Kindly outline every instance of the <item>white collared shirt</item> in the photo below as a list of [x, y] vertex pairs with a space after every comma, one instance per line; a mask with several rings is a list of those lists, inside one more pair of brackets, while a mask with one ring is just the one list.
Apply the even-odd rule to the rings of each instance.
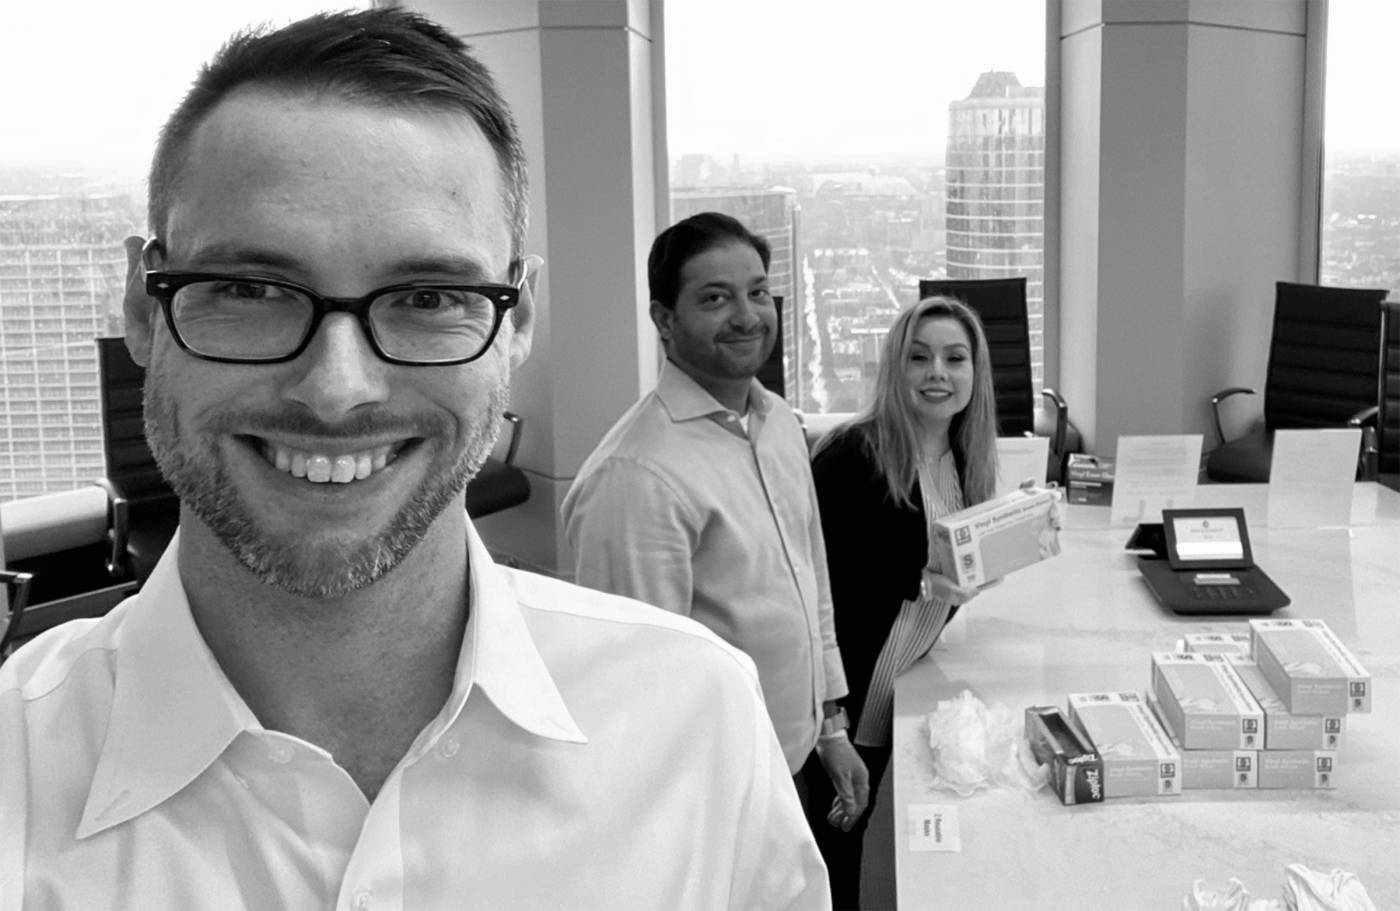
[[184, 909], [686, 908], [828, 908], [826, 875], [759, 695], [752, 662], [693, 623], [627, 600], [494, 565], [474, 529], [469, 529], [472, 606], [451, 697], [386, 781], [372, 805], [325, 751], [299, 738], [264, 729], [229, 683], [197, 631], [177, 572], [178, 535], [142, 591], [100, 620], [68, 623], [26, 645], [0, 669], [0, 911], [40, 908]]
[[699, 620], [727, 642], [745, 651], [756, 662], [769, 712], [792, 772], [801, 768], [817, 742], [824, 701], [846, 696], [848, 689], [837, 643], [822, 530], [805, 437], [791, 407], [756, 381], [750, 383], [747, 426], [669, 359], [663, 365], [656, 389], [633, 405], [612, 427], [584, 463], [561, 505], [561, 515], [575, 558], [577, 583], [632, 598]]

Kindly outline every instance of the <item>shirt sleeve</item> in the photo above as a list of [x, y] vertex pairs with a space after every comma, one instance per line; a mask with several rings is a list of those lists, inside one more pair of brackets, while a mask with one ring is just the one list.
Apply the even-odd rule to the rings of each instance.
[[656, 469], [638, 460], [613, 457], [576, 482], [565, 509], [565, 531], [575, 556], [576, 582], [589, 588], [633, 598], [688, 617], [692, 613], [693, 591], [692, 561], [698, 542], [700, 523], [691, 515], [685, 500]]
[[826, 549], [819, 504], [814, 482], [810, 479], [810, 466], [807, 488], [809, 500], [810, 522], [809, 534], [812, 548], [811, 562], [815, 570], [818, 594], [818, 613], [825, 681], [825, 700], [838, 699], [847, 695], [849, 691], [837, 638], [832, 592], [829, 575]]

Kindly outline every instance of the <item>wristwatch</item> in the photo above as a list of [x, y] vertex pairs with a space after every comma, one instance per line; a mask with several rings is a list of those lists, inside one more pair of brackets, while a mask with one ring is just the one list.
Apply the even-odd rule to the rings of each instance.
[[838, 706], [833, 714], [827, 715], [822, 722], [820, 735], [823, 739], [842, 735], [849, 727], [849, 719], [845, 707]]

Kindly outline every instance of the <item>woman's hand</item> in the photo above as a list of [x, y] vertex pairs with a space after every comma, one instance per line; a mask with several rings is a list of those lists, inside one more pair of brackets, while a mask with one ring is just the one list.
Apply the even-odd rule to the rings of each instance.
[[926, 566], [922, 571], [921, 595], [926, 598], [943, 599], [954, 605], [960, 605], [969, 601], [978, 593], [978, 589], [961, 587], [957, 585], [953, 580]]

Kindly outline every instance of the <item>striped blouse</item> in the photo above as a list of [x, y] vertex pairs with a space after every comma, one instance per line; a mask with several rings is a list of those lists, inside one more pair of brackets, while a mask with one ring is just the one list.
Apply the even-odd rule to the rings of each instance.
[[[921, 658], [932, 648], [948, 619], [952, 604], [943, 599], [921, 597], [913, 600], [905, 600], [877, 659], [855, 734], [855, 744], [872, 747], [888, 747], [892, 743], [893, 685], [895, 677]], [[953, 454], [949, 450], [934, 465], [923, 461], [919, 468], [919, 482], [925, 514], [930, 525], [928, 566], [940, 569], [933, 545], [935, 538], [931, 528], [933, 520], [963, 508], [961, 484]]]

